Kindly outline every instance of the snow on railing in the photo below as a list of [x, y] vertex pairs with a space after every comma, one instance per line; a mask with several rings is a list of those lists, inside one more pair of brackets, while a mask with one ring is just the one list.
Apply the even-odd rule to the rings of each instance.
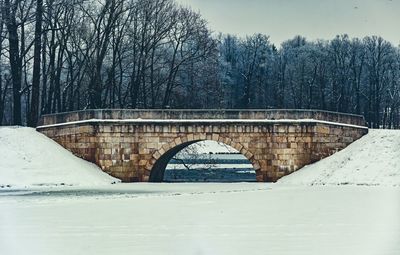
[[97, 120], [166, 120], [170, 121], [183, 120], [222, 120], [226, 121], [231, 120], [302, 120], [306, 119], [333, 122], [359, 126], [365, 126], [364, 116], [351, 114], [325, 111], [296, 109], [290, 110], [286, 109], [270, 110], [255, 109], [247, 110], [234, 110], [230, 109], [212, 110], [201, 109], [167, 110], [153, 110], [119, 109], [107, 110], [100, 109], [96, 110], [87, 110], [44, 115], [40, 118], [39, 126], [96, 119]]

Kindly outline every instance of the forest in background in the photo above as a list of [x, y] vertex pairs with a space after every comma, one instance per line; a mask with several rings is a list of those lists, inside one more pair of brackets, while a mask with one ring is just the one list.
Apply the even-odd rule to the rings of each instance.
[[44, 114], [86, 109], [113, 108], [149, 109], [184, 108], [291, 109], [317, 109], [359, 114], [363, 114], [371, 128], [400, 128], [400, 48], [377, 36], [368, 36], [364, 38], [350, 38], [346, 35], [340, 35], [330, 40], [310, 41], [301, 36], [297, 36], [279, 45], [272, 44], [267, 35], [259, 34], [243, 37], [212, 32], [200, 14], [171, 0], [0, 0], [0, 124], [5, 125], [24, 125], [35, 126], [40, 115]]

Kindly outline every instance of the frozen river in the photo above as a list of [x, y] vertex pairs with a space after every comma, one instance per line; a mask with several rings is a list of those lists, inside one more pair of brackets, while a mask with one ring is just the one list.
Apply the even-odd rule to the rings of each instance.
[[69, 188], [11, 192], [3, 190], [0, 194], [0, 254], [182, 254], [186, 255], [219, 254], [357, 254], [400, 255], [400, 188], [335, 186], [303, 187], [288, 187], [269, 184], [251, 183], [221, 184], [216, 183], [198, 184], [120, 184], [107, 187], [92, 189], [88, 188], [76, 189]]

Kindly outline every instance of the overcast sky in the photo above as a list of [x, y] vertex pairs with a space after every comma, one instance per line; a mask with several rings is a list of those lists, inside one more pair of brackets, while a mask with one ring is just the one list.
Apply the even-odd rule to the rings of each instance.
[[195, 11], [199, 11], [208, 22], [211, 29], [216, 32], [230, 33], [243, 36], [255, 33], [263, 33], [269, 35], [272, 42], [278, 44], [297, 35], [302, 35], [310, 39], [332, 39], [335, 35], [346, 33], [352, 37], [363, 37], [367, 35], [379, 35], [396, 45], [400, 45], [400, 0], [176, 0], [184, 5], [192, 7]]

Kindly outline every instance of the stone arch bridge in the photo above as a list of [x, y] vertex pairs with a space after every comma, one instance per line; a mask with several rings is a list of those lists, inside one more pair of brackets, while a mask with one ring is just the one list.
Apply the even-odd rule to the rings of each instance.
[[170, 159], [179, 151], [190, 144], [205, 140], [211, 140], [224, 143], [236, 149], [251, 162], [256, 172], [257, 181], [274, 181], [297, 170], [306, 165], [328, 156], [342, 149], [368, 132], [363, 116], [312, 110], [86, 110], [82, 111], [45, 115], [41, 117], [37, 130], [51, 138], [78, 156], [96, 164], [109, 174], [126, 182], [163, 182], [164, 171]]

